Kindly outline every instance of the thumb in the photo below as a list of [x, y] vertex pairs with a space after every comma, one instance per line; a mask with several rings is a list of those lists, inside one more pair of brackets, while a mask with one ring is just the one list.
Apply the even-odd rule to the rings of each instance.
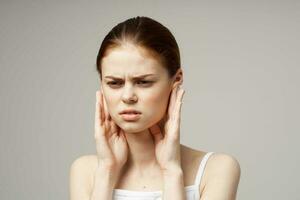
[[149, 131], [153, 136], [155, 144], [157, 144], [162, 138], [163, 140], [163, 136], [161, 132], [160, 128], [156, 123], [155, 125], [149, 128]]

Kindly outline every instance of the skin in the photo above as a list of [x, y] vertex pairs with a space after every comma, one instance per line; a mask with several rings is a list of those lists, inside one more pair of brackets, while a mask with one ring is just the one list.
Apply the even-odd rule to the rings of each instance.
[[[131, 190], [157, 191], [165, 187], [164, 193], [169, 190], [170, 197], [164, 195], [164, 199], [174, 199], [174, 195], [179, 199], [183, 199], [183, 187], [193, 184], [199, 164], [206, 152], [195, 150], [180, 144], [180, 115], [184, 90], [179, 87], [182, 83], [182, 69], [178, 70], [174, 77], [170, 79], [158, 59], [144, 49], [128, 43], [109, 52], [107, 56], [103, 58], [101, 88], [96, 94], [95, 129], [95, 135], [97, 155], [91, 155], [83, 156], [75, 160], [70, 169], [70, 186], [71, 200], [88, 200], [93, 190], [94, 172], [100, 168], [113, 170], [108, 180], [114, 180], [109, 187], [114, 188], [125, 188]], [[240, 168], [236, 159], [229, 155], [221, 153], [215, 153], [209, 160], [206, 166], [199, 189], [201, 196], [201, 200], [211, 200], [215, 199], [226, 200], [234, 200], [236, 194], [240, 176]], [[118, 113], [126, 108], [133, 108], [142, 112], [141, 118], [137, 121], [132, 122], [124, 121]], [[165, 177], [171, 177], [179, 171], [183, 172], [184, 184], [171, 178], [167, 182]], [[120, 79], [117, 86], [107, 85], [114, 79], [104, 79], [109, 75], [118, 76]], [[141, 80], [133, 80], [132, 76], [153, 73], [155, 75]], [[155, 81], [147, 85], [143, 80]], [[129, 99], [134, 97], [136, 101], [130, 102]], [[164, 181], [168, 183], [168, 187], [163, 186]], [[172, 185], [172, 181], [179, 184]], [[104, 180], [102, 175], [99, 180]], [[150, 189], [146, 189], [145, 184]]]
[[[101, 88], [104, 99], [103, 100], [109, 116], [115, 125], [121, 128], [124, 133], [128, 147], [128, 159], [126, 165], [126, 169], [142, 174], [149, 168], [159, 168], [163, 170], [167, 170], [167, 168], [180, 166], [179, 127], [180, 111], [182, 98], [184, 93], [183, 89], [177, 87], [182, 81], [182, 72], [181, 68], [173, 78], [169, 78], [167, 71], [162, 65], [156, 57], [148, 55], [146, 50], [142, 49], [130, 44], [127, 44], [111, 51], [102, 61], [102, 77]], [[140, 120], [135, 121], [124, 121], [119, 113], [126, 108], [133, 108], [142, 112]], [[146, 74], [154, 74], [144, 78], [134, 80], [131, 78]], [[120, 80], [109, 78], [105, 76], [112, 76], [120, 78]], [[175, 116], [166, 121], [167, 115], [171, 116]], [[169, 113], [167, 111], [169, 100], [170, 98]], [[134, 102], [129, 101], [130, 98], [135, 98]], [[168, 133], [164, 139], [162, 141], [164, 133]], [[151, 81], [151, 83], [143, 82], [144, 81]], [[123, 165], [126, 160], [122, 160]]]

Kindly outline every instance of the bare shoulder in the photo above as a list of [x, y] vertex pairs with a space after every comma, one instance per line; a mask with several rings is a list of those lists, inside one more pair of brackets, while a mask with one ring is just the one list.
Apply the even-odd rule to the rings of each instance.
[[[199, 189], [200, 195], [204, 194], [209, 196], [216, 195], [217, 190], [221, 188], [219, 184], [223, 181], [223, 186], [228, 188], [223, 188], [223, 194], [227, 192], [229, 195], [233, 196], [238, 184], [240, 176], [240, 166], [238, 160], [232, 155], [226, 153], [214, 152], [209, 158], [207, 161], [200, 184]], [[182, 161], [185, 175], [188, 178], [184, 181], [190, 183], [185, 185], [191, 185], [195, 178], [198, 169], [200, 164], [204, 157], [208, 152], [195, 149], [182, 145], [181, 144], [182, 154], [184, 157]]]
[[[205, 168], [205, 171], [206, 177], [213, 178], [214, 174], [215, 176], [217, 171], [218, 173], [224, 172], [229, 173], [227, 172], [236, 173], [240, 173], [240, 166], [238, 160], [232, 155], [225, 153], [217, 152], [213, 152], [207, 161]], [[195, 168], [198, 168], [200, 163], [204, 157], [208, 152], [195, 149], [191, 148], [187, 146], [181, 145], [182, 147], [182, 155], [184, 155], [186, 163], [185, 164], [189, 163], [190, 164], [194, 165]]]
[[70, 168], [70, 172], [73, 172], [77, 174], [81, 174], [87, 177], [89, 176], [93, 176], [93, 174], [97, 167], [97, 156], [95, 155], [89, 154], [91, 155], [83, 155], [74, 160]]
[[205, 183], [204, 182], [204, 187], [201, 193], [202, 199], [220, 199], [226, 196], [231, 198], [229, 199], [236, 199], [237, 188], [239, 183], [241, 171], [240, 165], [237, 159], [232, 155], [226, 153], [222, 153], [214, 152], [210, 157], [207, 162], [203, 179]]
[[211, 156], [209, 165], [215, 170], [223, 170], [227, 168], [227, 169], [231, 169], [240, 170], [240, 166], [238, 160], [232, 155], [225, 153], [220, 153], [216, 152]]
[[69, 182], [70, 186], [70, 195], [73, 196], [84, 196], [88, 197], [92, 189], [93, 180], [94, 176], [94, 171], [96, 170], [97, 166], [97, 156], [95, 155], [84, 155], [79, 157], [73, 161], [70, 167], [69, 178], [70, 178]]
[[74, 160], [71, 166], [71, 167], [73, 166], [80, 167], [85, 169], [90, 170], [94, 167], [96, 170], [97, 164], [97, 156], [92, 154], [88, 155], [83, 155]]
[[[203, 158], [206, 153], [207, 152], [199, 150], [183, 145], [181, 145], [181, 160], [184, 177], [185, 186], [193, 185], [195, 181], [196, 174], [198, 170], [199, 164]], [[203, 188], [203, 184], [202, 183], [200, 187]]]
[[223, 178], [227, 178], [223, 176], [228, 176], [235, 177], [240, 175], [240, 171], [241, 171], [239, 162], [238, 161], [234, 156], [226, 153], [222, 153], [214, 152], [211, 156], [211, 157], [207, 163], [207, 170], [210, 176], [209, 178], [212, 179], [219, 179], [221, 175]]

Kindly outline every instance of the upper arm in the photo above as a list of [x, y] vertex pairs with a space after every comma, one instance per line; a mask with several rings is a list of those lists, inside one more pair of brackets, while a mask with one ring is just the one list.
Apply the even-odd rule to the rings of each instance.
[[92, 176], [93, 174], [91, 168], [91, 156], [87, 155], [88, 156], [82, 156], [78, 158], [74, 161], [73, 162], [70, 168], [69, 177], [69, 184], [70, 200], [89, 200], [90, 198], [91, 191], [92, 187]]
[[206, 165], [210, 164], [209, 176], [206, 184], [205, 184], [200, 200], [235, 200], [241, 172], [240, 166], [237, 160], [233, 156], [221, 153], [212, 156], [212, 159]]

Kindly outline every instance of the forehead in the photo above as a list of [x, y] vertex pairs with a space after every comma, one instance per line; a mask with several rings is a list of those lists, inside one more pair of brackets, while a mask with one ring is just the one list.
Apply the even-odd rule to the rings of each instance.
[[102, 71], [103, 75], [127, 76], [133, 76], [142, 75], [147, 73], [151, 73], [156, 74], [166, 73], [166, 71], [162, 65], [159, 58], [142, 47], [138, 47], [134, 45], [127, 44], [113, 49], [109, 51], [107, 55], [102, 59]]

